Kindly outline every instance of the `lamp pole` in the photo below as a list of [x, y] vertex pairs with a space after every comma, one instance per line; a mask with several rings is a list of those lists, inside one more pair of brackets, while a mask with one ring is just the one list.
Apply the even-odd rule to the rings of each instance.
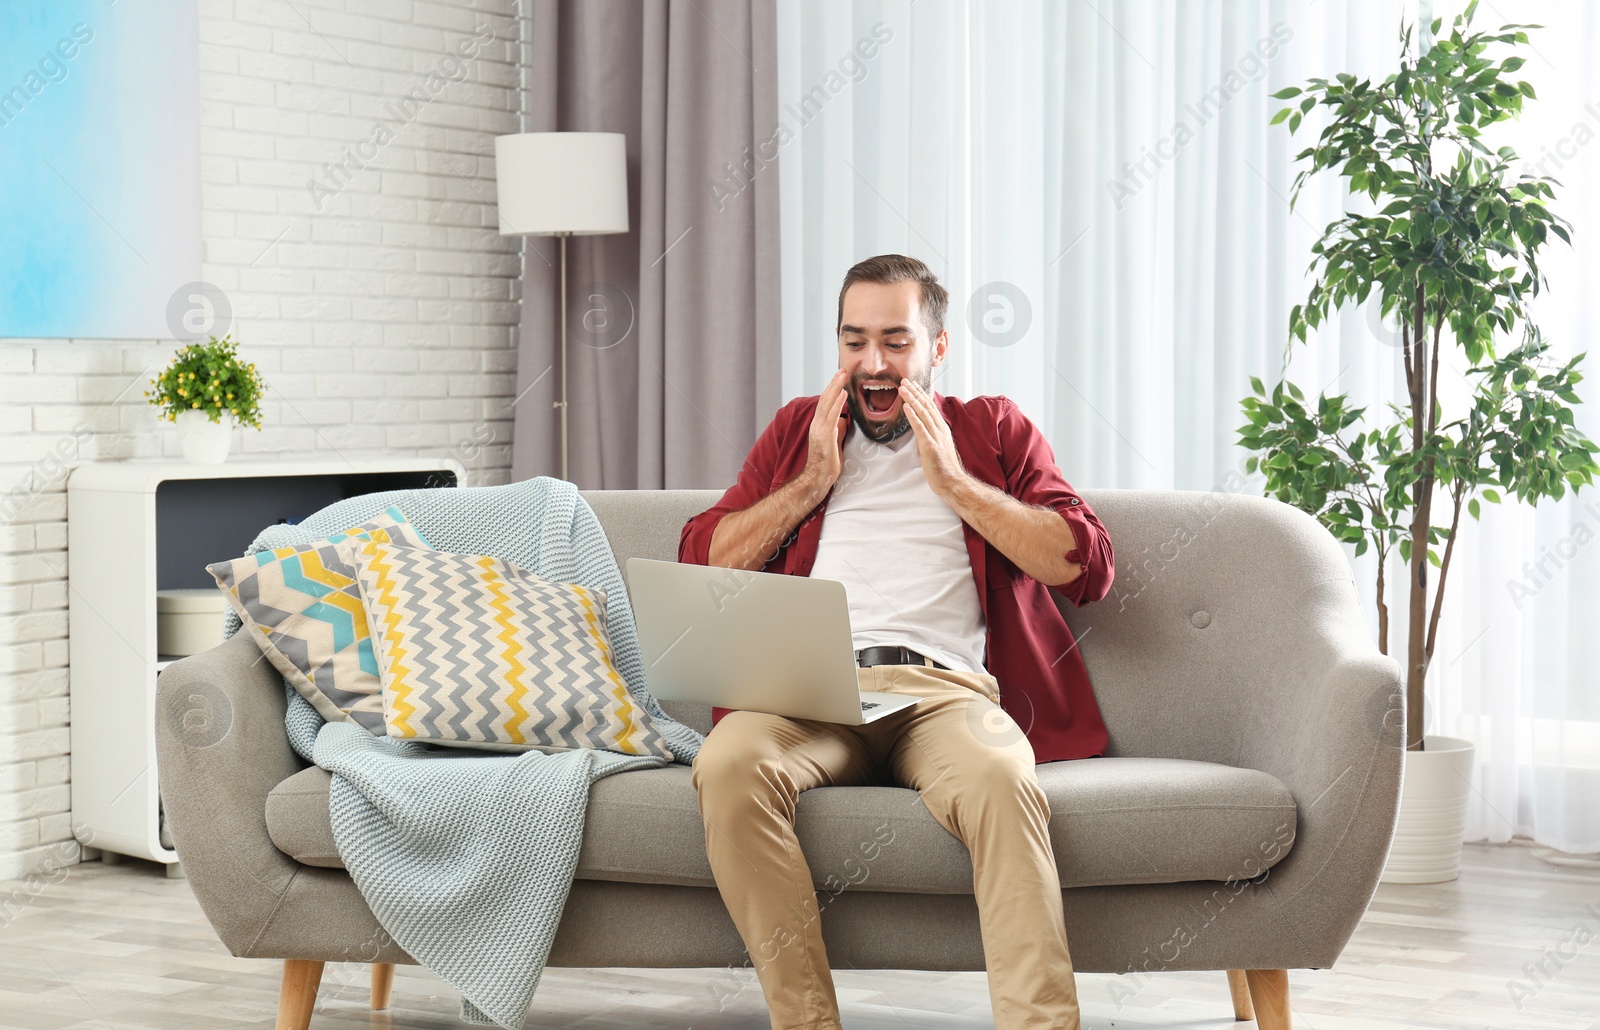
[[559, 398], [554, 404], [560, 415], [561, 470], [560, 479], [569, 480], [568, 463], [568, 414], [567, 391], [568, 376], [567, 361], [568, 332], [567, 317], [567, 242], [571, 232], [560, 232], [560, 329], [559, 347], [560, 353], [560, 389]]

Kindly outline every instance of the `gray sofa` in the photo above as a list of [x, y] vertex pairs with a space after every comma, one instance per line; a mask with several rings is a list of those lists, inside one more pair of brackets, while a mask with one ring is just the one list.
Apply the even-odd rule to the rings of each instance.
[[[1400, 780], [1403, 718], [1397, 664], [1376, 651], [1342, 549], [1312, 518], [1284, 504], [1227, 492], [1084, 491], [1112, 536], [1119, 560], [1116, 585], [1104, 601], [1063, 611], [1078, 639], [1111, 735], [1108, 757], [1041, 765], [1077, 970], [1149, 976], [1164, 970], [1229, 970], [1239, 1019], [1255, 1006], [1261, 1027], [1288, 1026], [1287, 969], [1328, 967], [1338, 958], [1375, 889], [1393, 831]], [[283, 681], [245, 634], [173, 666], [159, 680], [157, 731], [160, 789], [172, 836], [195, 894], [223, 943], [234, 955], [286, 960], [278, 1027], [307, 1026], [324, 961], [374, 964], [373, 1006], [384, 1007], [394, 964], [413, 961], [382, 931], [339, 860], [328, 819], [328, 774], [299, 760], [286, 741]], [[611, 775], [594, 785], [575, 883], [549, 961], [554, 967], [742, 967], [748, 958], [713, 885], [688, 766]], [[809, 790], [798, 805], [798, 832], [820, 889], [836, 893], [822, 919], [834, 967], [982, 971], [984, 965], [967, 853], [904, 788], [846, 787]], [[715, 491], [587, 491], [622, 568], [631, 555], [675, 560], [681, 526], [721, 496]], [[192, 739], [182, 718], [202, 697], [227, 728]], [[887, 820], [894, 840], [864, 865], [859, 848]], [[672, 713], [706, 731], [710, 712], [691, 706]]]

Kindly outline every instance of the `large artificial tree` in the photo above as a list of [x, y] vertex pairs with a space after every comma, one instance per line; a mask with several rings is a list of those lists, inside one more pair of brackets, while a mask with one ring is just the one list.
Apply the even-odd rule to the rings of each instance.
[[[1326, 126], [1300, 154], [1291, 204], [1309, 178], [1331, 169], [1344, 179], [1351, 199], [1372, 213], [1347, 213], [1329, 224], [1312, 250], [1310, 294], [1291, 310], [1285, 353], [1339, 309], [1377, 297], [1384, 316], [1398, 321], [1407, 390], [1406, 405], [1388, 404], [1392, 420], [1377, 426], [1343, 394], [1321, 394], [1313, 406], [1295, 384], [1282, 379], [1269, 390], [1253, 376], [1239, 443], [1253, 451], [1246, 468], [1263, 472], [1268, 493], [1313, 514], [1340, 540], [1376, 552], [1379, 646], [1388, 654], [1390, 617], [1385, 598], [1385, 567], [1393, 549], [1409, 567], [1406, 741], [1411, 749], [1422, 748], [1424, 690], [1463, 508], [1477, 520], [1482, 499], [1499, 504], [1504, 493], [1530, 504], [1592, 483], [1599, 447], [1574, 427], [1581, 354], [1557, 364], [1533, 319], [1529, 304], [1545, 285], [1538, 258], [1552, 235], [1570, 244], [1570, 225], [1549, 210], [1557, 180], [1517, 173], [1517, 156], [1509, 147], [1489, 148], [1483, 131], [1519, 113], [1536, 91], [1516, 76], [1530, 25], [1506, 25], [1495, 31], [1472, 31], [1476, 1], [1454, 20], [1449, 36], [1413, 47], [1411, 29], [1402, 27], [1399, 69], [1377, 84], [1346, 74], [1280, 90], [1274, 97], [1295, 102], [1274, 116], [1294, 133], [1314, 107], [1325, 108]], [[1447, 416], [1439, 400], [1440, 362], [1464, 362], [1470, 402]], [[1435, 504], [1443, 502], [1449, 525], [1435, 525]], [[1429, 566], [1439, 570], [1430, 595]]]

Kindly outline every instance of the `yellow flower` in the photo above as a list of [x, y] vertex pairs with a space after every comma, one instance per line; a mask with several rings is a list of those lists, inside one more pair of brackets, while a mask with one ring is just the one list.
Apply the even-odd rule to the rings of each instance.
[[191, 405], [191, 408], [198, 409], [201, 405], [199, 400], [194, 400]]
[[175, 413], [168, 413], [167, 417], [169, 422], [171, 421], [175, 421]]
[[233, 393], [230, 392], [226, 394], [227, 399], [231, 401], [234, 397]]
[[188, 395], [186, 389], [180, 388], [177, 391], [178, 396], [186, 398]]

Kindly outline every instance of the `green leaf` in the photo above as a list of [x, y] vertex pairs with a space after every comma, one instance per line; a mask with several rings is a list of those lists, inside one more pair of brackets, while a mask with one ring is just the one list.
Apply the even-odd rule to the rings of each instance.
[[1471, 498], [1468, 503], [1468, 510], [1473, 519], [1476, 520], [1480, 518], [1480, 505], [1477, 498]]
[[1293, 112], [1292, 108], [1286, 107], [1279, 110], [1270, 120], [1269, 125], [1276, 125], [1288, 119]]
[[1302, 91], [1299, 87], [1291, 86], [1279, 90], [1270, 96], [1275, 99], [1287, 99], [1299, 95]]

